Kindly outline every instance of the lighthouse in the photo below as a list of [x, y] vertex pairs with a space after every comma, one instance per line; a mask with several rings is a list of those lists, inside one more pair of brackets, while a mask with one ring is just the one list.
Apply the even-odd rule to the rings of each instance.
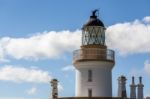
[[115, 55], [114, 51], [107, 48], [107, 44], [105, 42], [105, 31], [106, 29], [102, 21], [98, 18], [97, 13], [98, 10], [94, 10], [88, 21], [83, 25], [82, 30], [82, 42], [81, 46], [79, 50], [75, 50], [73, 54], [73, 64], [76, 70], [76, 86], [75, 91], [76, 97], [112, 97], [112, 69], [115, 63]]

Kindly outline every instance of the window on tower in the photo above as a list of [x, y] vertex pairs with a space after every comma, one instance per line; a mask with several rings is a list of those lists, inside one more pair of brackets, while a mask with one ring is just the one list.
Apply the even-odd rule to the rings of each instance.
[[92, 70], [88, 70], [88, 82], [92, 82]]

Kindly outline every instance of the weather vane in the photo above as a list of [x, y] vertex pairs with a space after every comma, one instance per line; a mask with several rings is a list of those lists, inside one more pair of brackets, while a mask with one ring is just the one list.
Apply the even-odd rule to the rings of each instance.
[[[100, 16], [99, 15], [99, 9], [96, 9], [92, 11], [92, 16]], [[97, 15], [96, 14], [97, 12]]]

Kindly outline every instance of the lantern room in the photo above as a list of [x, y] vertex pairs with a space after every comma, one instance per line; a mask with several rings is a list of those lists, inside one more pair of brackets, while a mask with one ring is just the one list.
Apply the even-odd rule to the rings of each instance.
[[92, 10], [92, 14], [89, 19], [88, 22], [83, 25], [82, 30], [82, 46], [89, 45], [105, 45], [105, 27], [102, 21], [97, 18], [97, 14], [98, 10], [94, 10], [93, 12]]

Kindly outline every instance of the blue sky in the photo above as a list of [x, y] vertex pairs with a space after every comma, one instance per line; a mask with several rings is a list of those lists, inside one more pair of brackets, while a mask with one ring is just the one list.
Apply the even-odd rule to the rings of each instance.
[[150, 5], [149, 7], [150, 1], [148, 0], [123, 0], [125, 1], [118, 0], [114, 1], [110, 0], [68, 0], [6, 0], [0, 0], [0, 99], [47, 99], [50, 95], [50, 85], [48, 81], [53, 77], [58, 79], [60, 83], [59, 88], [60, 89], [59, 94], [61, 96], [74, 96], [75, 91], [75, 73], [72, 67], [72, 54], [74, 50], [79, 49], [81, 37], [81, 33], [80, 29], [82, 26], [88, 19], [93, 9], [100, 9], [99, 13], [99, 17], [104, 23], [107, 28], [106, 35], [106, 40], [108, 47], [116, 51], [116, 63], [113, 69], [113, 95], [116, 96], [117, 94], [117, 77], [122, 74], [127, 77], [127, 85], [128, 97], [129, 95], [129, 85], [131, 82], [131, 76], [135, 75], [136, 79], [136, 83], [138, 83], [138, 76], [143, 76], [144, 90], [144, 94], [150, 96], [150, 46], [150, 11], [149, 13]]

